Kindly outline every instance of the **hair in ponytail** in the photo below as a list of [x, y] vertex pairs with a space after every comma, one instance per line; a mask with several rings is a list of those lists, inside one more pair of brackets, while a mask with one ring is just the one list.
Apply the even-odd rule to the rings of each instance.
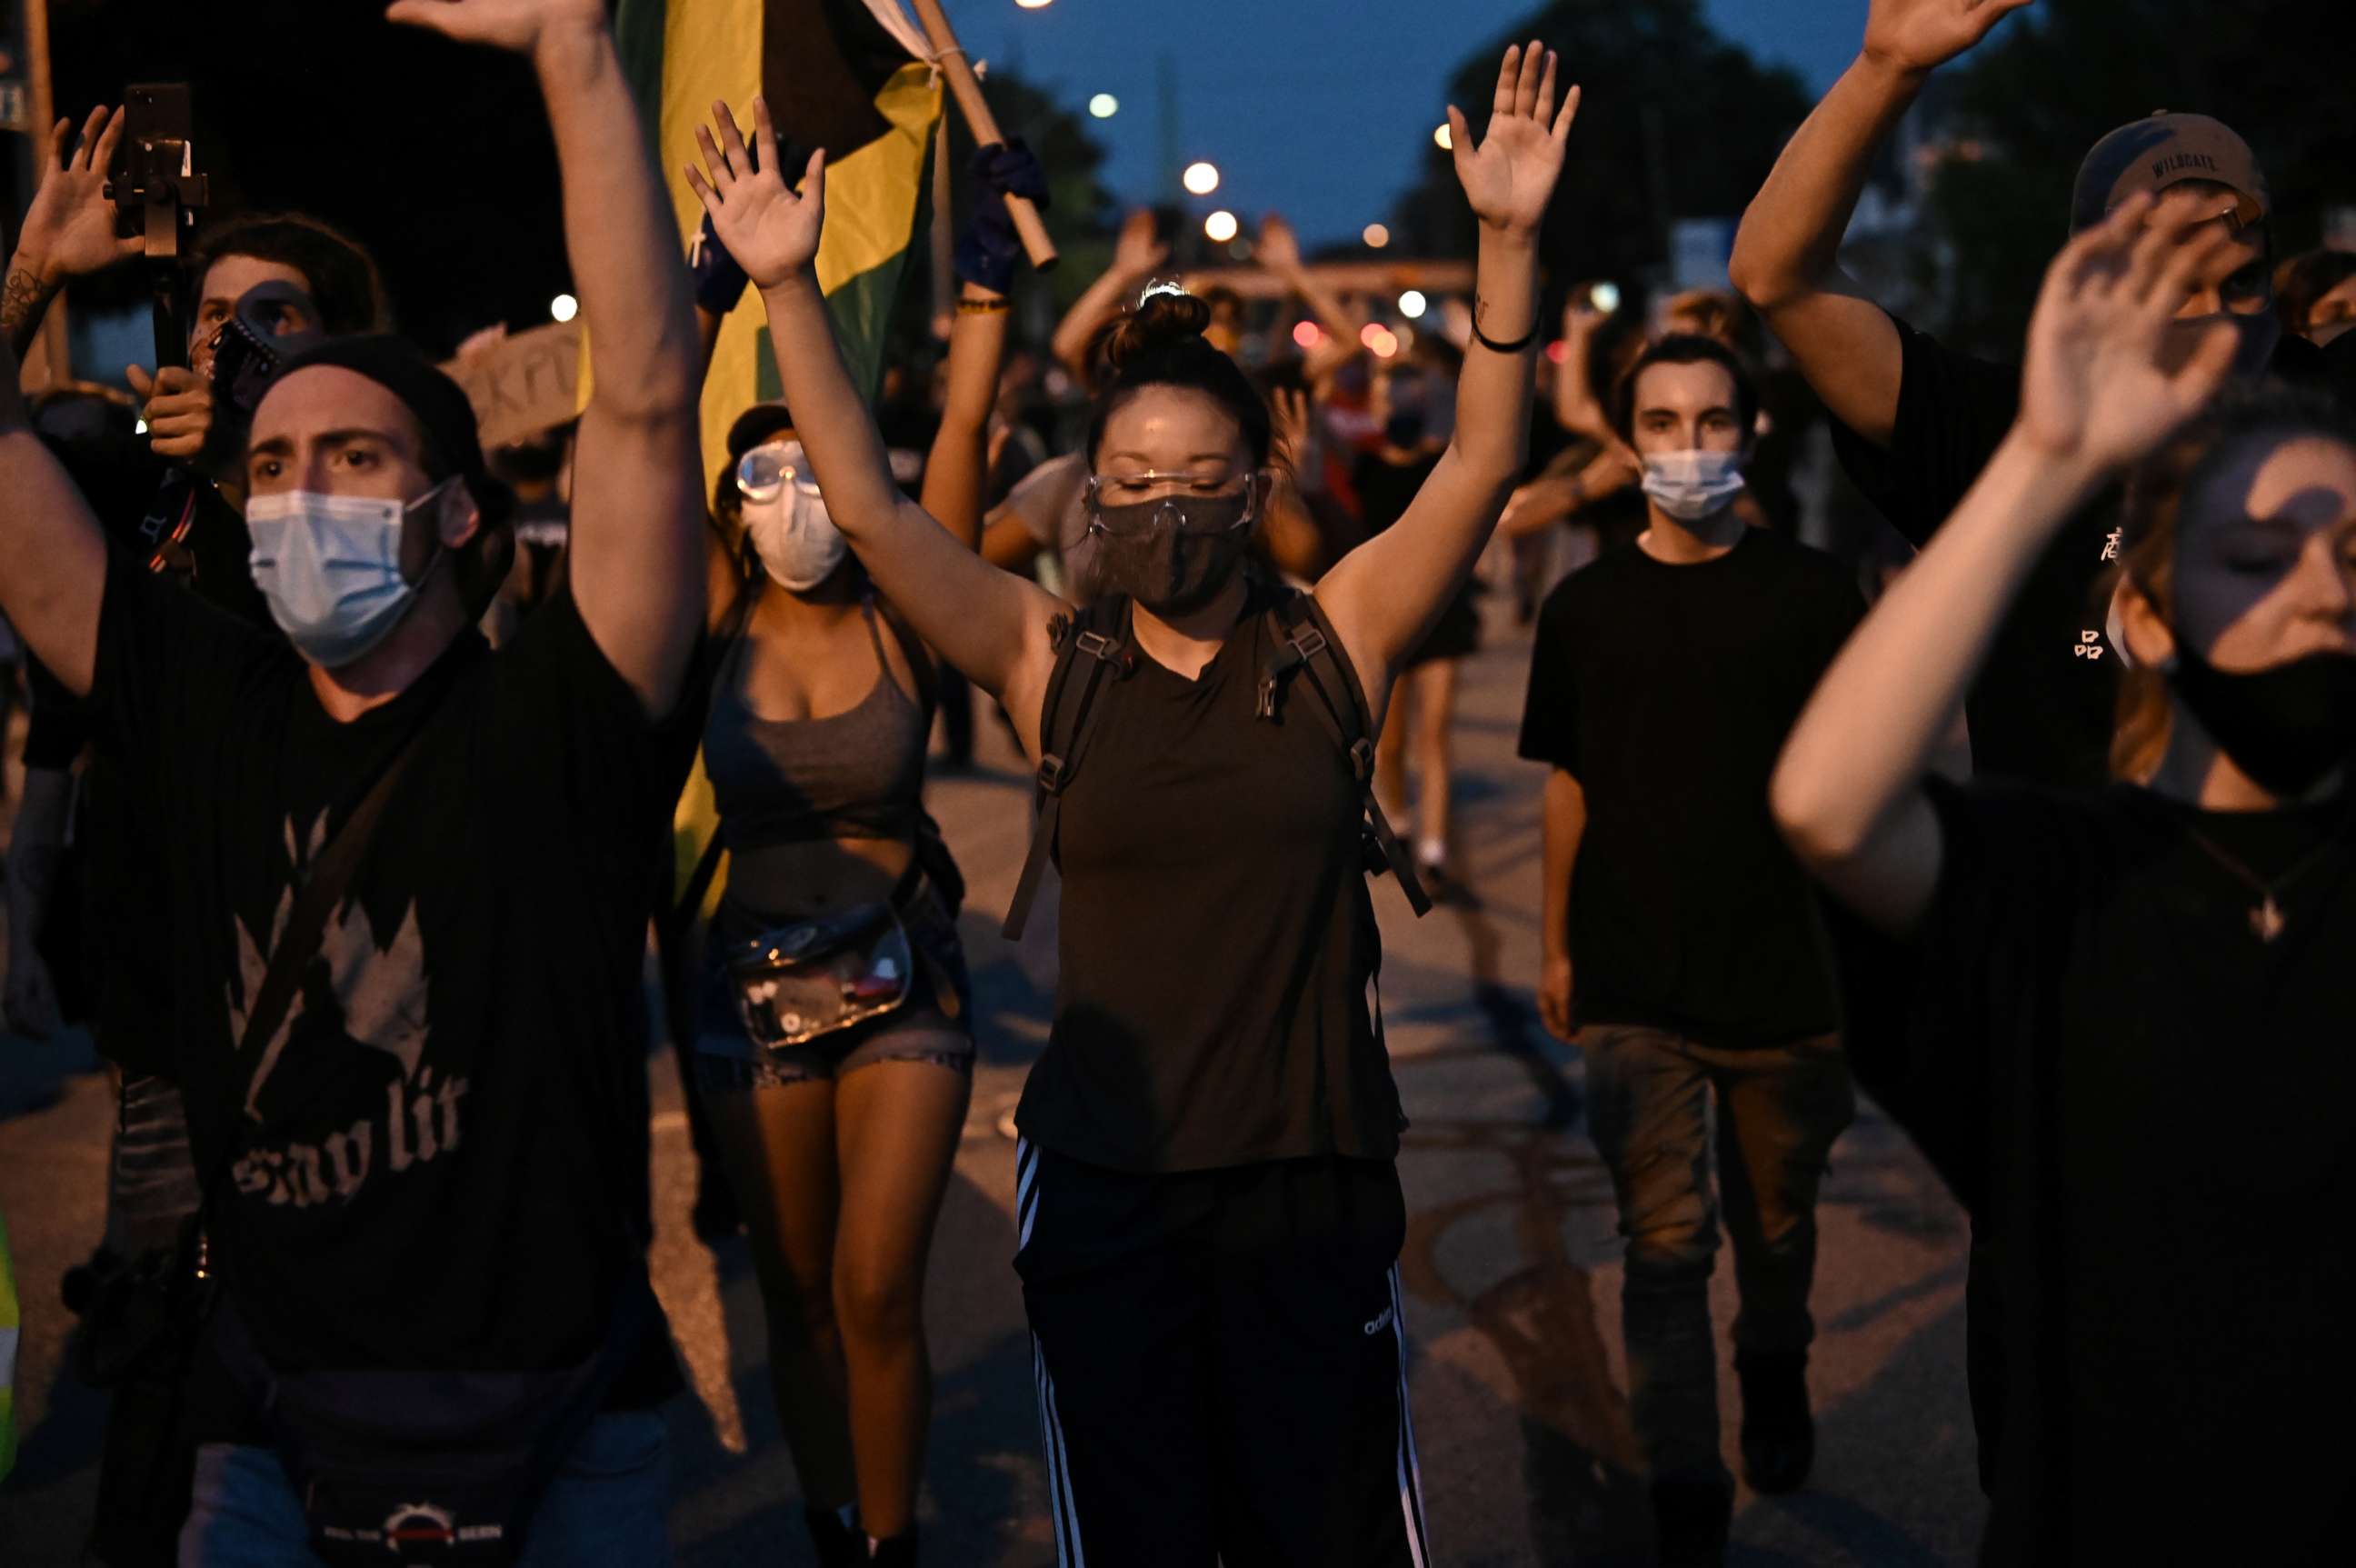
[[1130, 396], [1149, 387], [1168, 387], [1194, 392], [1214, 400], [1237, 421], [1255, 467], [1268, 463], [1272, 446], [1271, 419], [1265, 399], [1233, 359], [1212, 345], [1204, 335], [1214, 317], [1210, 304], [1171, 283], [1150, 286], [1135, 308], [1119, 321], [1102, 342], [1102, 381], [1093, 408], [1086, 450], [1093, 468], [1110, 413]]

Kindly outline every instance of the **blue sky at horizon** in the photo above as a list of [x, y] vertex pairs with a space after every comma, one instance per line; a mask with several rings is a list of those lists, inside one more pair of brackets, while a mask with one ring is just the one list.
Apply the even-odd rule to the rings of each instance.
[[[1287, 212], [1311, 245], [1343, 239], [1385, 216], [1413, 174], [1417, 156], [1443, 115], [1447, 77], [1469, 51], [1535, 9], [1534, 0], [1055, 0], [1037, 10], [1020, 9], [1013, 0], [953, 0], [948, 8], [971, 55], [1011, 65], [1076, 109], [1098, 91], [1113, 93], [1121, 112], [1092, 126], [1109, 152], [1106, 182], [1124, 202], [1148, 202], [1162, 195], [1163, 159], [1158, 85], [1159, 59], [1166, 51], [1175, 77], [1180, 158], [1212, 160], [1225, 175], [1223, 188], [1196, 209], [1227, 206], [1248, 219], [1270, 209]], [[1812, 91], [1821, 91], [1854, 55], [1868, 0], [1703, 0], [1711, 26], [1765, 61], [1792, 66]], [[1289, 114], [1351, 124], [1350, 156], [1320, 159], [1303, 151], [1323, 138], [1324, 126], [1286, 128]]]

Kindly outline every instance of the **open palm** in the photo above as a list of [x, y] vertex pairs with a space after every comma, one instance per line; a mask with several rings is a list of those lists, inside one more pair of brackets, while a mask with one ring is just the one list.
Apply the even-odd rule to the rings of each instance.
[[770, 288], [810, 264], [817, 254], [823, 223], [824, 150], [814, 152], [807, 166], [803, 191], [798, 197], [784, 181], [775, 129], [764, 98], [755, 98], [754, 138], [749, 147], [725, 103], [713, 104], [714, 130], [699, 126], [696, 134], [705, 166], [688, 166], [685, 177], [711, 217], [715, 233], [757, 288]]
[[1864, 52], [1904, 70], [1927, 71], [1945, 63], [1976, 46], [2005, 16], [2029, 4], [2031, 0], [1871, 0], [1864, 38]]
[[2238, 334], [2230, 323], [2217, 322], [2185, 363], [2171, 367], [2164, 351], [2170, 321], [2201, 268], [2211, 263], [2229, 240], [2227, 231], [2181, 206], [2155, 214], [2149, 197], [2138, 197], [2064, 248], [2051, 266], [2030, 328], [2019, 424], [2022, 435], [2046, 451], [2104, 471], [2125, 466], [2148, 454], [2218, 392], [2232, 366]]
[[1536, 42], [1510, 47], [1503, 59], [1488, 128], [1476, 146], [1462, 112], [1451, 104], [1448, 116], [1455, 170], [1475, 216], [1489, 226], [1526, 234], [1537, 230], [1561, 171], [1569, 131], [1576, 114], [1581, 90], [1571, 87], [1556, 111], [1557, 55]]
[[106, 193], [107, 179], [124, 124], [123, 111], [94, 110], [82, 130], [77, 149], [71, 145], [70, 122], [59, 120], [52, 132], [50, 156], [20, 231], [19, 249], [56, 279], [89, 275], [142, 252], [145, 242], [140, 237], [122, 238], [115, 231], [115, 208]]

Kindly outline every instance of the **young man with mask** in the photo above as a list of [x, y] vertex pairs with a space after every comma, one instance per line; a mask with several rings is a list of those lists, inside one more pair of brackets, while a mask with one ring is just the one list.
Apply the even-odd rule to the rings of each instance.
[[[70, 1276], [68, 1298], [84, 1306], [144, 1257], [173, 1246], [197, 1199], [183, 1109], [170, 1075], [170, 997], [146, 944], [154, 931], [173, 929], [155, 875], [157, 811], [134, 798], [122, 757], [91, 747], [89, 717], [37, 661], [30, 669], [36, 702], [26, 749], [27, 786], [6, 878], [10, 949], [5, 1006], [9, 1027], [38, 1039], [85, 1011], [100, 1052], [123, 1072], [106, 1234], [87, 1270]], [[271, 628], [270, 611], [252, 581], [237, 462], [243, 414], [226, 404], [217, 418], [212, 374], [223, 341], [242, 333], [240, 348], [381, 328], [387, 309], [373, 261], [354, 242], [318, 220], [289, 213], [237, 216], [212, 225], [193, 248], [187, 366], [128, 371], [148, 426], [144, 437], [100, 435], [52, 444], [116, 552], [256, 627]], [[54, 130], [50, 164], [25, 220], [0, 297], [0, 328], [20, 357], [28, 350], [49, 305], [63, 286], [137, 255], [141, 242], [119, 240], [104, 181], [123, 129], [123, 111], [100, 108], [70, 149], [66, 122]], [[35, 938], [54, 918], [80, 921], [77, 974], [55, 975]], [[60, 877], [70, 820], [79, 875]]]
[[[100, 527], [73, 487], [26, 429], [21, 407], [0, 403], [0, 602], [68, 689], [86, 694], [102, 734], [172, 786], [158, 873], [185, 927], [157, 943], [173, 994], [175, 1062], [187, 1095], [198, 1172], [212, 1180], [206, 1233], [218, 1298], [191, 1380], [191, 1418], [204, 1443], [180, 1561], [200, 1565], [300, 1557], [314, 1532], [344, 1521], [379, 1530], [394, 1501], [417, 1529], [531, 1526], [528, 1563], [661, 1562], [667, 1488], [655, 1406], [676, 1385], [658, 1309], [646, 1290], [647, 1127], [639, 971], [664, 826], [687, 756], [664, 730], [685, 671], [702, 607], [695, 330], [666, 202], [599, 0], [403, 0], [387, 14], [529, 58], [543, 91], [563, 182], [570, 264], [601, 373], [583, 418], [570, 585], [505, 650], [489, 654], [473, 630], [487, 539], [504, 521], [463, 392], [415, 351], [384, 337], [335, 340], [297, 357], [261, 398], [244, 466], [255, 580], [291, 645], [255, 632], [126, 563], [109, 562]], [[250, 1029], [303, 891], [335, 874], [322, 860], [373, 801], [373, 834], [308, 947], [275, 1028]], [[358, 1486], [317, 1486], [321, 1452], [305, 1399], [362, 1431]], [[504, 1420], [523, 1432], [531, 1458], [484, 1457]], [[517, 790], [565, 804], [542, 819], [517, 817]], [[328, 1509], [374, 1493], [373, 1519], [341, 1520]], [[403, 1452], [442, 1464], [439, 1479], [400, 1467]]]
[[[1787, 731], [1865, 607], [1848, 571], [1831, 557], [1743, 522], [1735, 507], [1756, 418], [1756, 390], [1738, 358], [1713, 339], [1665, 338], [1639, 359], [1613, 393], [1612, 425], [1644, 462], [1648, 529], [1563, 582], [1541, 608], [1519, 751], [1552, 768], [1545, 788], [1542, 1014], [1548, 1029], [1583, 1050], [1592, 1136], [1612, 1179], [1627, 1247], [1623, 1296], [1632, 1417], [1647, 1462], [1663, 1564], [1718, 1564], [1725, 1552], [1733, 1487], [1719, 1455], [1716, 1358], [1708, 1296], [1721, 1210], [1733, 1240], [1741, 1305], [1733, 1330], [1743, 1399], [1741, 1446], [1748, 1480], [1762, 1493], [1797, 1488], [1813, 1462], [1813, 1427], [1804, 1381], [1817, 1187], [1832, 1144], [1852, 1117], [1853, 1099], [1802, 875], [1769, 819], [1764, 788]], [[1716, 1098], [1718, 1198], [1713, 1198], [1710, 1100]]]
[[[1833, 417], [1836, 448], [1848, 474], [1900, 532], [1919, 546], [1942, 524], [1996, 450], [2019, 405], [2019, 369], [1956, 353], [1874, 304], [1840, 268], [1836, 255], [1880, 144], [1910, 107], [1932, 71], [1967, 50], [2026, 0], [1872, 0], [1860, 54], [1793, 138], [1742, 222], [1730, 264], [1731, 278], [1789, 351]], [[2011, 611], [1966, 704], [1976, 768], [2051, 786], [2093, 788], [2104, 782], [2120, 656], [2092, 594], [2117, 551], [2116, 490], [2110, 491], [2061, 532]], [[2162, 113], [2109, 133], [2086, 154], [2076, 177], [2067, 229], [2083, 233], [2137, 193], [2162, 194], [2194, 209], [2230, 235], [2179, 306], [2170, 351], [2184, 357], [2211, 321], [2229, 321], [2239, 333], [2236, 373], [2344, 384], [2356, 354], [2329, 356], [2281, 331], [2272, 300], [2272, 202], [2265, 175], [2248, 144], [2226, 125], [2201, 114]]]

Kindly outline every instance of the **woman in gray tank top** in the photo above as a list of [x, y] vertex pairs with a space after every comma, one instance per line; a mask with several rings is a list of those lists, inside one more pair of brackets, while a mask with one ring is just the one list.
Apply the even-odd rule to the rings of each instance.
[[[925, 1261], [965, 1120], [974, 1051], [965, 967], [955, 928], [956, 873], [921, 803], [936, 673], [933, 656], [882, 600], [829, 518], [786, 408], [757, 404], [736, 420], [713, 500], [708, 628], [718, 642], [702, 750], [724, 855], [705, 904], [694, 1028], [696, 1083], [748, 1234], [767, 1314], [770, 1379], [821, 1563], [915, 1563], [916, 1515], [931, 1398], [921, 1306]], [[900, 979], [905, 998], [889, 1011], [807, 1037], [799, 1015], [761, 1014], [741, 963], [747, 953], [792, 947], [798, 933], [887, 906], [906, 935], [910, 973], [899, 975], [897, 950], [868, 963], [867, 978]], [[922, 485], [926, 505], [969, 550], [980, 533], [987, 431], [1007, 330], [1004, 293], [967, 281], [949, 342], [947, 403]]]

